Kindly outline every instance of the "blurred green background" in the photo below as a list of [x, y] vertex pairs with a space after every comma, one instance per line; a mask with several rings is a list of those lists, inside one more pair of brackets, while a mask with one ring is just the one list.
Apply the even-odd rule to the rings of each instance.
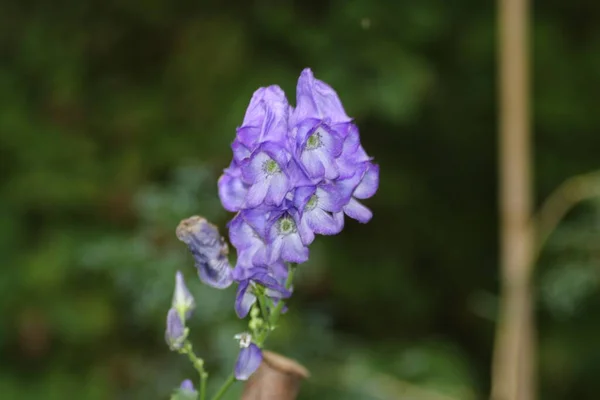
[[[311, 249], [311, 260], [299, 269], [296, 291], [282, 329], [273, 336], [269, 346], [304, 363], [314, 375], [303, 387], [301, 399], [484, 399], [488, 392], [498, 288], [496, 141], [497, 134], [495, 2], [472, 0], [303, 0], [203, 1], [131, 0], [31, 1], [1, 0], [0, 5], [0, 301], [0, 395], [2, 399], [166, 399], [182, 379], [195, 376], [186, 359], [170, 352], [164, 342], [164, 325], [176, 269], [184, 270], [198, 304], [192, 324], [192, 339], [211, 370], [211, 391], [232, 368], [238, 348], [232, 336], [244, 328], [233, 312], [234, 287], [222, 292], [201, 285], [194, 277], [193, 260], [173, 233], [180, 219], [200, 213], [223, 227], [232, 216], [220, 208], [215, 181], [232, 156], [229, 147], [253, 91], [260, 86], [279, 83], [293, 103], [297, 76], [307, 66], [337, 90], [349, 114], [357, 119], [365, 148], [381, 166], [381, 186], [376, 196], [366, 202], [376, 215], [367, 226], [349, 222], [342, 235], [317, 239]], [[600, 3], [595, 0], [544, 0], [533, 5], [533, 59], [536, 198], [538, 202], [569, 176], [600, 168], [600, 111]], [[596, 399], [600, 388], [600, 319], [599, 272], [600, 207], [592, 202], [578, 207], [552, 237], [537, 268], [536, 283], [541, 399]], [[239, 384], [227, 399], [239, 398]]]

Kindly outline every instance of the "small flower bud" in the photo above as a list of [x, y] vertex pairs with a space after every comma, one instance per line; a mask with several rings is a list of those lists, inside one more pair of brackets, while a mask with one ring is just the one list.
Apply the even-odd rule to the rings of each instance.
[[165, 335], [165, 339], [171, 350], [180, 350], [187, 336], [187, 330], [183, 320], [180, 316], [178, 312], [175, 308], [171, 308], [167, 315], [167, 326]]
[[251, 308], [250, 315], [252, 319], [258, 318], [260, 315], [260, 311], [259, 307], [256, 306], [256, 304]]
[[181, 319], [185, 320], [190, 317], [191, 314], [195, 307], [195, 302], [185, 283], [183, 275], [180, 271], [177, 271], [176, 278], [175, 289], [172, 302], [172, 307], [177, 310]]
[[196, 392], [194, 387], [192, 381], [188, 379], [187, 379], [183, 381], [180, 386], [180, 390], [184, 392], [194, 393]]

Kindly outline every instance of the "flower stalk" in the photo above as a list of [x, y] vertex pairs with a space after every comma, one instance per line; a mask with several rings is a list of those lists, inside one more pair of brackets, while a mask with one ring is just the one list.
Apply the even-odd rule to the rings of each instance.
[[[260, 88], [254, 93], [232, 144], [233, 156], [230, 164], [218, 181], [218, 192], [223, 208], [236, 214], [228, 225], [229, 239], [237, 254], [235, 266], [229, 263], [227, 244], [216, 226], [197, 215], [181, 221], [176, 231], [177, 237], [186, 244], [193, 257], [200, 281], [214, 288], [223, 289], [235, 282], [237, 286], [234, 309], [240, 319], [249, 316], [248, 331], [235, 335], [240, 350], [232, 373], [212, 399], [219, 400], [236, 380], [246, 381], [259, 370], [263, 372], [259, 380], [268, 386], [271, 379], [283, 392], [269, 398], [292, 399], [296, 396], [301, 378], [309, 376], [306, 370], [290, 361], [263, 350], [265, 342], [278, 325], [280, 316], [287, 310], [285, 302], [292, 294], [295, 268], [309, 259], [309, 247], [317, 235], [334, 235], [342, 232], [345, 216], [366, 224], [372, 217], [372, 212], [360, 202], [374, 195], [379, 186], [379, 168], [367, 154], [360, 142], [359, 131], [352, 118], [347, 115], [337, 94], [328, 84], [315, 78], [311, 70], [307, 68], [300, 75], [297, 85], [295, 107], [290, 105], [283, 90], [277, 85]], [[188, 339], [189, 333], [186, 323], [196, 305], [181, 276], [178, 272], [172, 306], [167, 318], [166, 340], [171, 349], [187, 355], [200, 377], [199, 400], [205, 400], [207, 373], [202, 359], [196, 356]], [[198, 400], [198, 395], [186, 380], [185, 396]], [[264, 393], [275, 393], [270, 389]]]

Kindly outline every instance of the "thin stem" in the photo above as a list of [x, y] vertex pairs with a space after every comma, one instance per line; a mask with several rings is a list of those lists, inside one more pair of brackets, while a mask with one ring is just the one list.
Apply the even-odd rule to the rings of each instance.
[[[270, 327], [274, 328], [279, 318], [281, 311], [285, 305], [284, 301], [280, 299], [277, 305], [274, 309], [270, 317]], [[294, 275], [295, 267], [294, 263], [288, 266], [288, 274], [285, 285], [286, 289], [290, 289], [292, 285]]]
[[216, 394], [213, 396], [212, 400], [219, 400], [226, 392], [235, 381], [236, 380], [233, 374], [231, 374], [224, 383]]
[[187, 339], [181, 351], [182, 353], [187, 354], [188, 358], [191, 362], [194, 368], [198, 371], [200, 379], [200, 400], [205, 400], [206, 383], [208, 376], [204, 369], [204, 361], [196, 356], [192, 349], [192, 345]]
[[534, 264], [542, 250], [543, 246], [562, 220], [571, 209], [578, 204], [586, 200], [596, 197], [600, 197], [600, 171], [594, 171], [569, 178], [564, 182], [548, 196], [539, 210], [533, 217], [531, 222], [535, 231], [537, 240], [532, 262], [530, 268], [534, 268]]
[[257, 296], [258, 301], [262, 316], [264, 321], [268, 323], [269, 319], [268, 309], [265, 300], [265, 294], [261, 294]]
[[206, 398], [206, 390], [208, 374], [205, 372], [204, 371], [201, 375], [200, 392], [200, 400], [205, 400]]

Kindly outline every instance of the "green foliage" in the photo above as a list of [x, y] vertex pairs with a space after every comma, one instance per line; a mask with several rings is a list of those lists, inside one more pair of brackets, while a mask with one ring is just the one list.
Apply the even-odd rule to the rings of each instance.
[[[342, 236], [319, 239], [311, 249], [311, 261], [299, 270], [296, 292], [280, 331], [273, 335], [274, 348], [303, 362], [314, 373], [301, 392], [304, 399], [395, 399], [402, 392], [418, 400], [426, 389], [460, 399], [484, 398], [488, 389], [497, 278], [495, 63], [495, 8], [492, 1], [378, 1], [365, 0], [220, 2], [214, 1], [82, 1], [0, 2], [0, 218], [0, 302], [4, 317], [0, 327], [0, 392], [5, 399], [123, 398], [132, 399], [168, 398], [180, 381], [194, 372], [164, 344], [164, 326], [176, 269], [183, 269], [198, 304], [191, 326], [195, 351], [205, 359], [214, 385], [231, 370], [238, 350], [232, 336], [241, 329], [232, 309], [234, 288], [216, 292], [193, 279], [192, 259], [173, 234], [181, 218], [199, 213], [223, 227], [230, 216], [221, 209], [216, 194], [216, 180], [230, 159], [229, 145], [252, 92], [259, 86], [278, 82], [291, 94], [299, 71], [307, 65], [338, 90], [347, 110], [360, 126], [364, 145], [382, 166], [381, 191], [368, 202], [376, 217], [365, 227], [349, 221]], [[536, 195], [540, 200], [568, 176], [598, 168], [600, 113], [595, 111], [600, 78], [600, 9], [596, 1], [563, 2], [555, 0], [536, 3], [533, 52]], [[552, 240], [539, 265], [540, 376], [544, 399], [596, 398], [600, 383], [592, 372], [600, 359], [598, 311], [597, 214], [574, 213]], [[240, 398], [239, 386], [225, 398]]]
[[173, 393], [173, 394], [170, 399], [171, 400], [197, 400], [198, 398], [198, 393], [196, 392], [187, 391], [179, 389]]

